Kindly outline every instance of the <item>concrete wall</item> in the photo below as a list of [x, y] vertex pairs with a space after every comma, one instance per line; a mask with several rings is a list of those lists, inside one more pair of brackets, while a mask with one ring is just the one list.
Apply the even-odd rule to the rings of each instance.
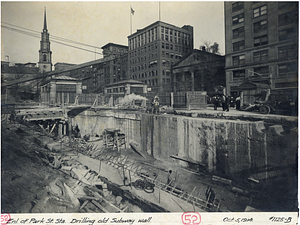
[[135, 141], [141, 144], [143, 151], [157, 159], [176, 163], [184, 167], [188, 166], [186, 162], [171, 158], [170, 155], [175, 155], [201, 162], [209, 172], [216, 172], [230, 178], [236, 175], [245, 176], [252, 176], [252, 178], [262, 180], [274, 175], [274, 171], [295, 163], [295, 157], [297, 149], [297, 132], [285, 132], [281, 125], [268, 126], [262, 121], [257, 122], [233, 120], [211, 119], [186, 117], [166, 114], [158, 116], [149, 114], [125, 111], [119, 111], [103, 110], [98, 112], [90, 111], [85, 111], [78, 115], [73, 120], [73, 126], [78, 125], [82, 136], [86, 134], [101, 134], [105, 128], [115, 128], [126, 134], [127, 143], [131, 140]]

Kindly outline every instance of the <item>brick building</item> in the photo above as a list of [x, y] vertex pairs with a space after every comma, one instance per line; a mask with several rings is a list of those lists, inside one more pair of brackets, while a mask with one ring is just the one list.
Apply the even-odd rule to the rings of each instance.
[[225, 42], [226, 80], [227, 94], [232, 95], [239, 94], [239, 86], [245, 82], [251, 82], [265, 84], [269, 85], [270, 90], [294, 88], [298, 88], [298, 2], [266, 2], [256, 1], [254, 2], [225, 2]]
[[113, 43], [109, 43], [100, 48], [104, 49], [103, 50], [103, 54], [104, 58], [114, 56], [115, 58], [104, 65], [105, 82], [105, 85], [114, 83], [123, 80], [127, 79], [128, 73], [128, 46]]

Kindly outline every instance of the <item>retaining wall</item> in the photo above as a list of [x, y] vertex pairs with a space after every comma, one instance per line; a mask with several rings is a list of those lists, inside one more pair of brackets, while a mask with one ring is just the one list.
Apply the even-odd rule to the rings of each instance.
[[107, 110], [95, 111], [89, 110], [81, 113], [72, 119], [72, 126], [78, 125], [82, 136], [88, 134], [95, 136], [96, 134], [100, 135], [106, 128], [111, 128], [120, 129], [122, 133], [125, 133], [127, 143], [132, 140], [140, 144], [143, 152], [154, 157], [154, 158], [175, 163], [185, 167], [189, 166], [187, 162], [171, 158], [172, 155], [200, 162], [210, 172], [216, 172], [230, 178], [238, 174], [243, 177], [251, 177], [254, 179], [263, 180], [270, 177], [278, 175], [278, 171], [282, 171], [296, 163], [297, 143], [297, 133], [292, 131], [284, 131], [281, 125], [272, 125], [266, 124], [262, 121], [254, 122], [248, 121], [196, 118], [172, 115], [166, 114], [157, 116], [144, 113], [129, 111], [119, 111]]

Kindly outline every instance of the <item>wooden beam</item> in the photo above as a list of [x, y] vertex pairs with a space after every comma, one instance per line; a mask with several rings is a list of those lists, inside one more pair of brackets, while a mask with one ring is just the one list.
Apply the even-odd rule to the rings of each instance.
[[57, 123], [57, 121], [53, 126], [49, 134], [51, 134], [55, 127]]
[[106, 213], [110, 213], [107, 209], [100, 204], [94, 200], [91, 201], [91, 202], [100, 209], [104, 212]]

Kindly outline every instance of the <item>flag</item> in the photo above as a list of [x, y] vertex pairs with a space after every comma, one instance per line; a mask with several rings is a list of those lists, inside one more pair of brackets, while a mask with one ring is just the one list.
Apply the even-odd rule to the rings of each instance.
[[134, 15], [134, 11], [135, 12], [132, 8], [131, 6], [131, 11], [132, 15]]

